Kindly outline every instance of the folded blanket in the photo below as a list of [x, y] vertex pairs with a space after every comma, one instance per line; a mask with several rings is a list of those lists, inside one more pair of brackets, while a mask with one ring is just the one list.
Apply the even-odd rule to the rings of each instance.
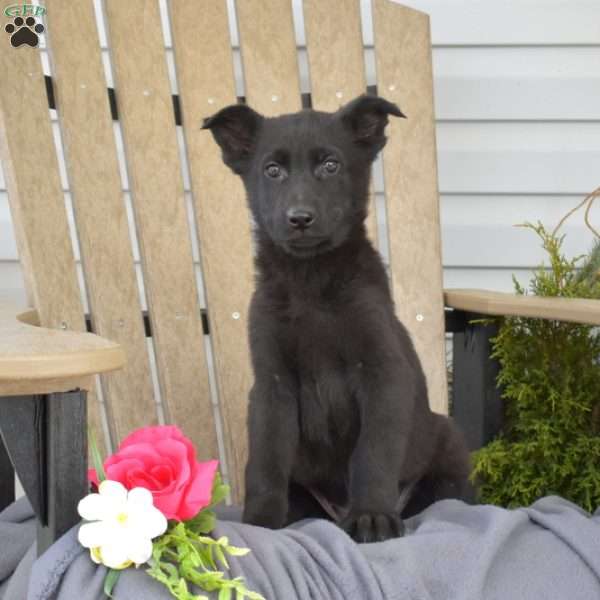
[[[284, 530], [272, 531], [235, 522], [228, 511], [223, 512], [215, 536], [228, 535], [232, 544], [252, 548], [252, 553], [242, 558], [231, 558], [231, 576], [245, 576], [249, 588], [260, 592], [269, 600], [504, 600], [509, 599], [538, 600], [591, 600], [600, 597], [600, 510], [592, 516], [559, 497], [547, 497], [527, 508], [510, 511], [490, 506], [470, 506], [451, 500], [439, 502], [407, 522], [407, 534], [404, 538], [357, 546], [345, 533], [329, 522], [318, 520], [306, 520]], [[94, 564], [76, 539], [76, 529], [70, 531], [32, 565], [34, 528], [26, 501], [20, 501], [0, 514], [0, 600], [101, 600], [105, 569]], [[169, 596], [165, 589], [140, 570], [128, 569], [121, 576], [114, 590], [115, 600], [167, 600]]]

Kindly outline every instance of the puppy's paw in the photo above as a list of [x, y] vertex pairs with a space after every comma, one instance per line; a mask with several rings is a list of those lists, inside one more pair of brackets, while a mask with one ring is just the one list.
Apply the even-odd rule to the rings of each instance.
[[352, 512], [340, 523], [340, 527], [346, 531], [357, 543], [368, 543], [382, 541], [393, 538], [400, 537], [404, 534], [405, 528], [404, 524], [400, 516], [395, 513], [384, 513], [362, 511]]
[[277, 529], [281, 528], [285, 525], [286, 517], [288, 510], [288, 501], [286, 495], [270, 494], [251, 497], [246, 498], [242, 520], [245, 523], [272, 529]]

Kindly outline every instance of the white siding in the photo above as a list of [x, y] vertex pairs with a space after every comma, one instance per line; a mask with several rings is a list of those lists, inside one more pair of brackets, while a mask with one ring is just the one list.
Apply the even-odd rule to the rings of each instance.
[[[551, 227], [588, 192], [600, 184], [600, 2], [593, 0], [415, 0], [408, 4], [431, 14], [435, 85], [445, 284], [449, 287], [485, 287], [511, 291], [513, 274], [525, 284], [532, 268], [545, 258], [534, 233], [513, 226], [522, 222], [539, 220]], [[586, 251], [593, 240], [580, 215], [574, 215], [564, 228], [566, 253], [576, 255]], [[592, 221], [600, 222], [600, 206], [592, 211]]]
[[[600, 0], [408, 0], [404, 3], [431, 14], [436, 101], [437, 129], [445, 285], [512, 290], [511, 276], [514, 272], [523, 283], [543, 256], [533, 233], [512, 226], [518, 223], [539, 219], [551, 227], [588, 192], [600, 184]], [[25, 300], [3, 178], [0, 171], [0, 293]], [[587, 250], [592, 239], [580, 216], [574, 216], [565, 229], [567, 251], [576, 255]], [[369, 83], [374, 81], [369, 2], [363, 0], [364, 36]], [[304, 42], [301, 12], [296, 10], [297, 37], [300, 48]], [[172, 62], [169, 34], [165, 31], [168, 62]], [[302, 90], [310, 90], [308, 74], [304, 72]], [[600, 223], [600, 206], [592, 212], [592, 220]], [[105, 50], [108, 84], [112, 83]], [[63, 168], [63, 184], [67, 192], [68, 182]], [[232, 30], [233, 45], [237, 45], [236, 29]], [[106, 37], [101, 30], [101, 42], [106, 49]], [[241, 94], [244, 83], [240, 80], [237, 85]]]

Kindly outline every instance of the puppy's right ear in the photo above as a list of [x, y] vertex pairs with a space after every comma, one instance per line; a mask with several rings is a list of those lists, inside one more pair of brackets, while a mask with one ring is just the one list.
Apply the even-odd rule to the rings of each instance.
[[224, 108], [214, 115], [205, 119], [201, 129], [210, 129], [215, 140], [221, 148], [224, 163], [232, 169], [236, 174], [240, 174], [244, 171], [244, 167], [252, 152], [263, 120], [262, 116], [246, 105], [238, 104]]

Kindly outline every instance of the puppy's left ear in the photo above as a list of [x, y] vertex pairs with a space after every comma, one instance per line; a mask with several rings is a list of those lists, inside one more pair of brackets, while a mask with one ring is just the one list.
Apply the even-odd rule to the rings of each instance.
[[364, 94], [355, 99], [339, 109], [339, 117], [346, 128], [351, 131], [355, 142], [369, 149], [374, 155], [385, 146], [386, 139], [384, 131], [388, 121], [388, 115], [406, 118], [397, 105], [379, 97]]
[[204, 119], [202, 129], [209, 129], [222, 151], [223, 162], [237, 174], [241, 174], [253, 150], [263, 119], [261, 115], [246, 105], [239, 104], [226, 107], [211, 117]]

